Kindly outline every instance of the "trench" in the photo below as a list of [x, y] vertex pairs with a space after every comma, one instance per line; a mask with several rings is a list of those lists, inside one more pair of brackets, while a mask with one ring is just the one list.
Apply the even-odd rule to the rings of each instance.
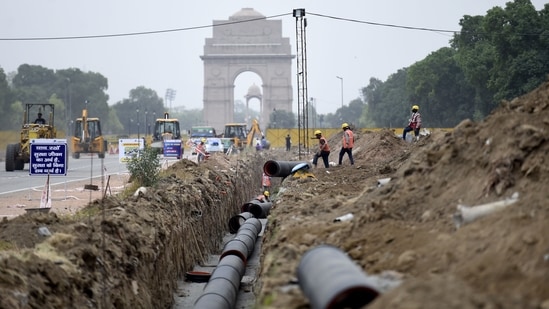
[[[206, 282], [193, 282], [186, 279], [185, 274], [192, 271], [200, 271], [212, 274], [220, 262], [224, 246], [234, 238], [235, 234], [231, 234], [229, 223], [232, 217], [241, 213], [241, 208], [244, 203], [260, 193], [260, 184], [264, 160], [259, 154], [250, 154], [240, 160], [230, 170], [220, 171], [216, 166], [208, 167], [207, 177], [197, 177], [193, 182], [194, 189], [198, 189], [204, 198], [192, 201], [183, 201], [182, 208], [190, 208], [201, 215], [177, 215], [177, 219], [167, 223], [169, 227], [168, 236], [164, 241], [163, 257], [155, 262], [152, 278], [148, 283], [152, 296], [150, 300], [153, 307], [178, 309], [183, 308], [192, 308], [195, 302], [203, 293]], [[255, 297], [252, 286], [256, 280], [256, 275], [260, 265], [260, 255], [262, 236], [267, 219], [261, 219], [261, 231], [254, 243], [253, 250], [245, 264], [245, 272], [238, 290], [237, 308], [253, 308], [255, 304]], [[175, 190], [187, 190], [184, 186]], [[221, 186], [223, 194], [219, 195]]]

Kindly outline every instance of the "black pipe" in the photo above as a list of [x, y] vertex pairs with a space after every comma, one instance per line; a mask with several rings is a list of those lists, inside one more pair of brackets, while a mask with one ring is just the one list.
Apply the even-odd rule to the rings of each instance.
[[306, 252], [301, 259], [297, 269], [297, 274], [299, 285], [303, 292], [310, 301], [311, 308], [316, 309], [357, 308], [361, 308], [375, 299], [380, 293], [375, 287], [375, 282], [364, 273], [346, 254], [336, 247], [329, 245], [321, 245]]
[[271, 177], [286, 177], [290, 175], [293, 168], [297, 165], [303, 163], [308, 164], [307, 162], [301, 161], [283, 161], [269, 160], [264, 163], [263, 170], [265, 174]]
[[248, 210], [255, 218], [262, 219], [266, 218], [269, 214], [272, 204], [271, 202], [259, 202], [257, 203], [253, 203], [249, 206], [249, 210]]
[[251, 230], [256, 237], [257, 239], [257, 235], [259, 235], [262, 230], [263, 227], [261, 221], [258, 219], [253, 217], [247, 220], [246, 220], [244, 224], [242, 224], [237, 233], [239, 233], [242, 231], [247, 230]]
[[253, 214], [249, 212], [246, 211], [234, 216], [229, 219], [229, 230], [231, 234], [235, 234], [244, 222], [248, 219], [253, 218]]
[[236, 239], [232, 239], [225, 244], [222, 251], [220, 258], [221, 260], [225, 257], [230, 255], [234, 255], [240, 258], [245, 263], [247, 262], [247, 258], [250, 244], [245, 243], [243, 240], [235, 238]]
[[231, 309], [235, 307], [236, 301], [241, 280], [245, 272], [245, 264], [239, 257], [230, 255], [220, 260], [217, 266], [212, 273], [210, 279], [204, 288], [202, 295], [195, 301], [193, 308], [197, 309], [224, 308]]
[[254, 250], [256, 240], [262, 229], [262, 225], [260, 221], [256, 218], [250, 218], [244, 222], [244, 223], [239, 229], [234, 238], [226, 243], [222, 251], [220, 258], [221, 259], [229, 255], [235, 255], [242, 259], [246, 263], [248, 258]]

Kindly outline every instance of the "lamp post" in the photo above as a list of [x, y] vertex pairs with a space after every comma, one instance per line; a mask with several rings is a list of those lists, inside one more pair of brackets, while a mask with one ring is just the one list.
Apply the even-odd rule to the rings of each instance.
[[134, 120], [130, 118], [128, 124], [128, 135], [130, 138], [131, 134], [131, 124], [133, 121]]
[[[156, 124], [156, 113], [157, 112], [153, 111], [153, 116], [152, 123], [154, 124]], [[154, 125], [153, 129], [152, 129], [151, 133], [153, 136], [157, 133], [154, 132], [156, 128], [156, 125]]]
[[341, 106], [342, 108], [344, 103], [343, 94], [343, 77], [337, 76], [336, 77], [336, 78], [340, 79], [341, 85]]
[[136, 109], [137, 119], [137, 136], [139, 140], [140, 137], [140, 128], [139, 113], [139, 109]]
[[148, 111], [146, 108], [145, 113], [145, 132], [147, 137], [149, 135], [148, 120], [147, 115], [148, 117]]

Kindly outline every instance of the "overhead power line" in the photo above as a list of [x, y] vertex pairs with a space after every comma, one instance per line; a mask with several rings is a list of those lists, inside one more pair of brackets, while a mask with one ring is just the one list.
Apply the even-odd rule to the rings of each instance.
[[[0, 41], [38, 41], [69, 40], [92, 39], [102, 38], [123, 37], [136, 36], [151, 35], [196, 30], [249, 22], [267, 19], [272, 19], [287, 16], [292, 16], [292, 13], [286, 13], [271, 16], [232, 21], [213, 25], [207, 25], [179, 28], [160, 30], [111, 34], [90, 35], [70, 36], [35, 37], [0, 38]], [[349, 22], [369, 25], [379, 27], [386, 27], [411, 30], [455, 34], [460, 33], [460, 31], [454, 30], [410, 26], [366, 21], [346, 18], [322, 14], [307, 12], [308, 15], [331, 19], [345, 22]], [[540, 33], [529, 33], [521, 35], [544, 35]]]

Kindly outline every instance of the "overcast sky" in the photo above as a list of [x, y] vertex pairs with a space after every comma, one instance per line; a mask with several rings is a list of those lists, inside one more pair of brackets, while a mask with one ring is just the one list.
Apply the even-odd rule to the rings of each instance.
[[[317, 108], [320, 113], [334, 112], [341, 104], [341, 80], [335, 76], [343, 77], [344, 104], [360, 96], [360, 89], [368, 84], [370, 78], [375, 77], [385, 81], [389, 75], [422, 59], [432, 52], [449, 44], [451, 33], [412, 30], [345, 21], [338, 18], [377, 23], [445, 30], [459, 30], [459, 20], [465, 15], [485, 15], [486, 11], [495, 6], [505, 7], [506, 0], [385, 0], [381, 1], [355, 0], [324, 1], [320, 0], [201, 0], [197, 1], [169, 0], [146, 1], [142, 0], [108, 0], [85, 1], [63, 0], [18, 0], [3, 1], [0, 13], [0, 66], [8, 73], [14, 71], [22, 64], [40, 65], [54, 70], [73, 68], [99, 73], [108, 78], [111, 105], [129, 96], [130, 89], [142, 86], [153, 89], [163, 98], [168, 88], [176, 89], [176, 96], [172, 106], [183, 106], [189, 109], [203, 107], [203, 63], [201, 59], [206, 38], [212, 38], [212, 29], [207, 27], [193, 30], [173, 31], [160, 34], [86, 39], [16, 41], [6, 39], [108, 35], [191, 28], [211, 25], [213, 20], [225, 20], [243, 8], [252, 8], [267, 17], [288, 14], [274, 19], [283, 19], [283, 37], [289, 37], [293, 55], [296, 53], [296, 21], [292, 14], [293, 9], [305, 8], [308, 25], [306, 29], [307, 46], [308, 94], [316, 99]], [[246, 72], [236, 80], [235, 98], [243, 100], [248, 88], [254, 83], [261, 86], [259, 76]], [[542, 10], [545, 1], [533, 0], [536, 10]], [[297, 109], [297, 87], [294, 79], [294, 110]], [[315, 16], [308, 13], [331, 16], [337, 19]], [[292, 69], [295, 75], [296, 62], [294, 58]]]

